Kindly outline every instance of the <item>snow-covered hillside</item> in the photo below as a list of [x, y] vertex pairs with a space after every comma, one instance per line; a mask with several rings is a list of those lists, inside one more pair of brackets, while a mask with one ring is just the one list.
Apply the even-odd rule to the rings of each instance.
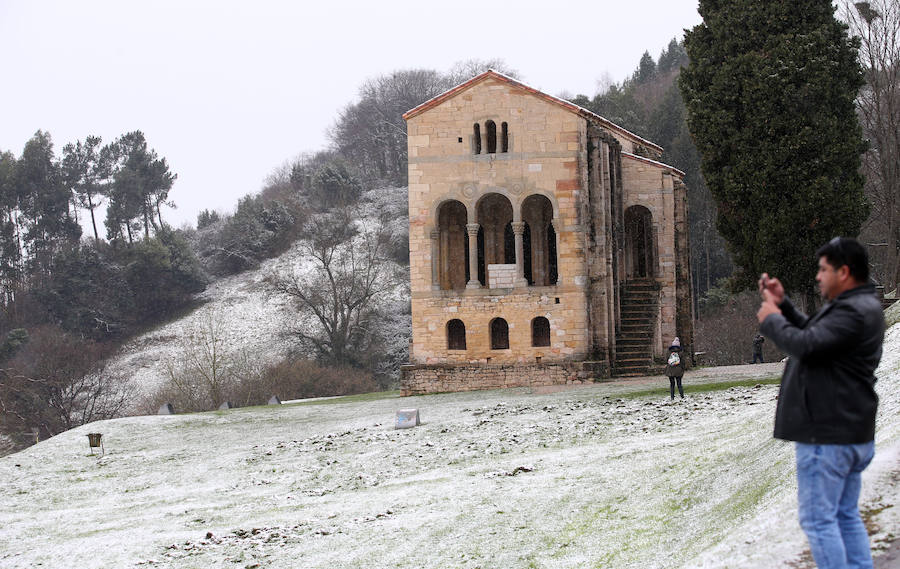
[[290, 307], [290, 300], [283, 296], [266, 294], [263, 280], [272, 272], [301, 266], [302, 261], [299, 244], [295, 244], [291, 249], [279, 257], [265, 261], [259, 268], [215, 281], [197, 299], [202, 305], [184, 317], [139, 336], [122, 347], [118, 356], [111, 361], [109, 371], [119, 376], [129, 378], [136, 392], [150, 393], [166, 379], [166, 363], [175, 360], [182, 345], [194, 329], [201, 327], [210, 318], [223, 320], [221, 328], [225, 336], [223, 344], [226, 349], [245, 351], [260, 362], [276, 362], [291, 348], [291, 340], [286, 334], [297, 321], [296, 311]]
[[[299, 241], [277, 258], [266, 260], [258, 268], [215, 281], [195, 300], [202, 306], [183, 317], [139, 336], [122, 347], [110, 363], [108, 372], [131, 382], [132, 404], [139, 404], [139, 395], [153, 393], [167, 378], [167, 364], [175, 361], [191, 333], [207, 327], [211, 320], [217, 322], [216, 329], [223, 333], [225, 339], [219, 347], [233, 354], [242, 353], [254, 364], [275, 364], [297, 345], [290, 333], [303, 323], [289, 297], [266, 290], [265, 279], [274, 274], [304, 273], [314, 270], [315, 263], [304, 250], [303, 242]], [[354, 212], [354, 218], [361, 231], [373, 227], [381, 228], [389, 237], [392, 246], [404, 246], [408, 243], [407, 192], [405, 188], [374, 188], [364, 193]], [[381, 324], [387, 328], [382, 334], [392, 353], [404, 352], [408, 343], [410, 325], [408, 315], [409, 292], [408, 285], [400, 285], [377, 298], [386, 314]], [[384, 260], [394, 271], [407, 272], [392, 261]]]
[[[686, 375], [687, 400], [670, 403], [667, 394], [639, 392], [668, 385], [663, 378], [556, 390], [515, 389], [402, 398], [388, 394], [188, 415], [133, 417], [85, 425], [0, 460], [0, 567], [176, 567], [180, 568], [247, 567], [351, 568], [555, 567], [775, 569], [796, 561], [806, 544], [796, 521], [792, 447], [770, 437], [777, 386], [736, 387], [707, 393], [700, 386], [729, 379], [777, 375], [780, 364], [699, 370]], [[881, 397], [876, 460], [865, 474], [863, 505], [880, 529], [872, 539], [880, 547], [900, 525], [898, 462], [900, 458], [900, 325], [889, 330], [877, 387]], [[418, 407], [424, 424], [408, 431], [392, 428], [397, 409]], [[89, 454], [86, 433], [102, 432], [106, 453], [102, 458]]]

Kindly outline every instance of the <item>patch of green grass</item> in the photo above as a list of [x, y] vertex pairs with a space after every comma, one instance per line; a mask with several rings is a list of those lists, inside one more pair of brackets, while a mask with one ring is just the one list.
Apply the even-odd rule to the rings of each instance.
[[[779, 384], [781, 380], [781, 376], [771, 376], [771, 377], [698, 384], [690, 385], [691, 384], [684, 385], [684, 391], [686, 395], [714, 392], [725, 390], [735, 387], [752, 387], [759, 384], [768, 385]], [[616, 396], [619, 398], [630, 399], [667, 395], [670, 393], [668, 384], [661, 387], [622, 393]]]
[[755, 484], [746, 486], [739, 489], [731, 495], [730, 499], [715, 507], [711, 513], [714, 518], [722, 521], [721, 527], [730, 527], [732, 521], [742, 519], [752, 514], [762, 502], [765, 496], [774, 491], [781, 480], [770, 471], [767, 475], [759, 476]]

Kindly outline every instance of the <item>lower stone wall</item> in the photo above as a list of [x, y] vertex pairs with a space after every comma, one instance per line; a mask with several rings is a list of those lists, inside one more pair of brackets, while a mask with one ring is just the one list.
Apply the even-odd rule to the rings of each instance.
[[521, 365], [512, 364], [502, 365], [409, 365], [401, 366], [401, 390], [403, 396], [418, 395], [432, 393], [467, 391], [518, 387], [581, 384], [606, 380], [610, 376], [608, 363], [604, 361], [581, 361], [573, 362]]

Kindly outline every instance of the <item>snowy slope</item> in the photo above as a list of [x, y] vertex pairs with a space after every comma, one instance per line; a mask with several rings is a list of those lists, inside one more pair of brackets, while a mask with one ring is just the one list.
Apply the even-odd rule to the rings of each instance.
[[[191, 332], [205, 327], [210, 319], [219, 321], [226, 340], [220, 348], [234, 354], [245, 353], [253, 364], [275, 364], [296, 346], [289, 332], [298, 325], [298, 313], [286, 296], [267, 292], [264, 280], [273, 273], [288, 274], [293, 272], [302, 273], [313, 269], [314, 263], [308, 256], [304, 258], [303, 243], [298, 241], [286, 252], [276, 258], [265, 261], [258, 268], [215, 281], [197, 299], [201, 306], [186, 316], [141, 335], [124, 345], [110, 362], [109, 373], [130, 379], [134, 394], [152, 393], [166, 378], [167, 363], [175, 360]], [[383, 226], [393, 242], [408, 244], [407, 192], [405, 188], [382, 188], [366, 191], [356, 208], [355, 218], [361, 230], [365, 227]], [[388, 314], [384, 325], [392, 328], [385, 336], [397, 345], [394, 349], [400, 351], [408, 344], [409, 322], [404, 310], [410, 300], [408, 286], [400, 286], [377, 300], [383, 302]], [[140, 403], [135, 396], [133, 404]]]
[[[776, 385], [690, 393], [698, 384], [778, 372], [778, 363], [692, 372], [687, 375], [688, 399], [669, 404], [667, 395], [625, 396], [629, 393], [663, 385], [663, 381], [600, 384], [556, 391], [519, 389], [399, 398], [344, 399], [189, 415], [133, 417], [85, 425], [0, 460], [0, 567], [171, 567], [175, 568], [262, 567], [562, 568], [566, 567], [748, 569], [774, 569], [796, 560], [806, 545], [795, 518], [793, 452], [789, 444], [771, 439]], [[877, 435], [878, 459], [865, 474], [864, 506], [881, 510], [873, 520], [883, 528], [873, 539], [877, 545], [900, 526], [897, 483], [900, 452], [900, 325], [890, 329], [877, 387], [882, 399]], [[418, 407], [424, 425], [402, 432], [392, 428], [396, 409]], [[103, 432], [105, 457], [90, 456], [85, 434]]]
[[268, 274], [303, 264], [298, 243], [278, 258], [265, 261], [259, 268], [215, 281], [196, 299], [203, 304], [185, 317], [141, 335], [124, 345], [110, 364], [110, 373], [129, 378], [137, 392], [150, 393], [166, 379], [166, 362], [175, 359], [186, 337], [211, 317], [224, 319], [225, 349], [245, 351], [261, 362], [278, 362], [291, 347], [291, 340], [285, 334], [296, 322], [296, 311], [290, 308], [290, 300], [283, 296], [266, 294], [263, 281]]

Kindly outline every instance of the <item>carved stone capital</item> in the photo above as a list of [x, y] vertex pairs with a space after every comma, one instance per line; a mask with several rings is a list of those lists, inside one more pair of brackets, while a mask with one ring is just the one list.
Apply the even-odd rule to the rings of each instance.
[[470, 224], [466, 224], [466, 229], [467, 233], [471, 236], [477, 236], [478, 231], [480, 227], [480, 224], [476, 223], [472, 223]]
[[525, 231], [526, 223], [521, 221], [511, 222], [512, 229], [515, 235], [523, 235]]

